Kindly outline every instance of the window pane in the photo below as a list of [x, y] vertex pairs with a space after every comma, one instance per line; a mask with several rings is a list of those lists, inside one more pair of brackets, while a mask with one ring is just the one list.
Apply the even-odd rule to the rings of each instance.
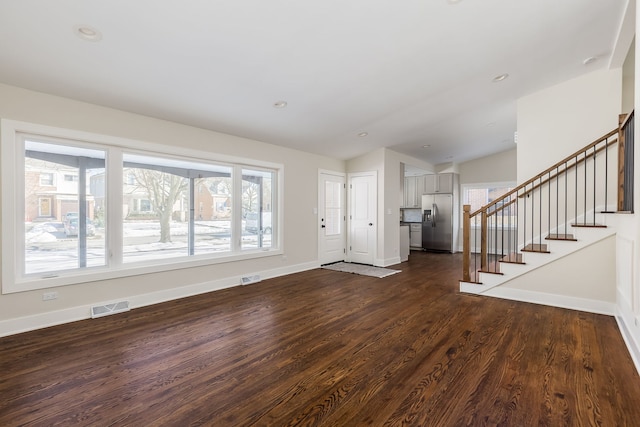
[[[513, 187], [491, 187], [482, 188], [464, 188], [463, 195], [464, 204], [469, 204], [471, 207], [471, 213], [492, 202], [512, 190]], [[495, 208], [499, 213], [491, 216], [490, 227], [499, 226], [515, 226], [516, 220], [515, 205], [510, 203], [514, 199], [507, 198], [497, 204]], [[518, 196], [512, 196], [515, 198]], [[490, 213], [494, 210], [492, 209]]]
[[220, 176], [196, 179], [194, 184], [195, 254], [211, 253], [231, 250], [231, 234], [232, 200], [233, 191], [231, 174], [232, 170], [230, 167], [221, 168], [216, 175]]
[[104, 179], [105, 151], [27, 140], [25, 140], [25, 172], [24, 181], [25, 209], [24, 274], [35, 274], [106, 265]]
[[241, 241], [242, 249], [255, 248], [272, 248], [274, 231], [275, 219], [273, 215], [273, 196], [274, 172], [243, 169], [242, 174], [242, 214], [243, 218], [242, 227], [242, 237]]
[[327, 181], [325, 185], [325, 227], [324, 231], [326, 236], [338, 235], [342, 233], [341, 228], [343, 222], [341, 216], [341, 212], [342, 208], [341, 204], [342, 198], [342, 184], [339, 182], [335, 182]]
[[172, 160], [135, 155], [124, 154], [123, 177], [123, 261], [127, 263], [188, 255], [189, 181], [182, 173], [186, 170]]

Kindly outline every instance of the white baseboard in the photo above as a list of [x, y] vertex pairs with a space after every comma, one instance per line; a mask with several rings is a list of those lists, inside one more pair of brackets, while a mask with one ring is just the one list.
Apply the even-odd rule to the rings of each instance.
[[377, 259], [374, 264], [374, 266], [381, 267], [386, 267], [394, 265], [399, 264], [402, 262], [400, 256], [399, 256], [387, 259]]
[[613, 316], [616, 314], [616, 307], [615, 303], [568, 296], [544, 293], [503, 287], [495, 287], [481, 294], [485, 295], [505, 299], [557, 307]]
[[622, 316], [615, 316], [616, 320], [618, 324], [619, 329], [635, 366], [638, 373], [640, 374], [640, 350], [635, 344], [633, 337]]
[[618, 299], [616, 318], [619, 329], [638, 372], [640, 375], [640, 316], [636, 316], [633, 310], [626, 299], [622, 295], [619, 288], [617, 297]]
[[[43, 328], [91, 318], [91, 306], [96, 305], [109, 304], [116, 301], [95, 301], [90, 304], [28, 316], [0, 321], [0, 337], [7, 336]], [[132, 309], [192, 296], [241, 285], [241, 275], [216, 280], [139, 295], [126, 296], [118, 300], [128, 300]], [[321, 267], [318, 262], [310, 262], [301, 264], [252, 273], [259, 274], [262, 279], [268, 279], [309, 270]]]

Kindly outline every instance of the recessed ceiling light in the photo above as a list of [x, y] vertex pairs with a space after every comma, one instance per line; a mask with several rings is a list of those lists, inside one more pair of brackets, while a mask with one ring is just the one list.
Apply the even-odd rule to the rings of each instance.
[[586, 65], [592, 64], [598, 60], [598, 58], [594, 56], [590, 57], [589, 57], [583, 60], [583, 64]]
[[432, 146], [430, 145], [423, 145], [423, 148], [429, 148]]
[[462, 0], [448, 0], [446, 1], [450, 4], [456, 4], [460, 2]]
[[280, 100], [281, 101], [276, 101], [273, 105], [273, 107], [279, 109], [286, 108], [288, 104], [286, 101]]
[[356, 135], [359, 137], [364, 137], [368, 136], [368, 132], [361, 132]]
[[509, 74], [505, 73], [494, 77], [492, 81], [495, 83], [496, 82], [501, 82], [503, 81], [509, 77]]
[[77, 26], [74, 30], [75, 34], [79, 37], [83, 39], [83, 40], [96, 42], [102, 40], [102, 35], [99, 31], [94, 28], [87, 26]]

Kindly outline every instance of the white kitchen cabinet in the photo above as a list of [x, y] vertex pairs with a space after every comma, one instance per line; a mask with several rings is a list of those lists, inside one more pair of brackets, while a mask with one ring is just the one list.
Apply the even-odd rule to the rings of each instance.
[[428, 194], [439, 193], [449, 194], [453, 193], [454, 185], [454, 173], [443, 173], [445, 174], [440, 174], [424, 175], [424, 194]]
[[436, 176], [438, 175], [432, 174], [430, 175], [424, 175], [423, 180], [424, 178], [424, 190], [425, 194], [435, 193], [436, 183]]
[[450, 194], [454, 192], [454, 173], [445, 173], [436, 175], [438, 184], [436, 192]]
[[411, 176], [409, 177], [405, 177], [404, 184], [404, 200], [403, 207], [408, 208], [413, 208], [421, 206], [421, 199], [424, 192], [424, 180], [422, 176]]
[[422, 176], [416, 176], [416, 202], [415, 207], [421, 207], [422, 201], [422, 195], [425, 194], [425, 177], [424, 175]]
[[403, 207], [414, 207], [416, 201], [415, 197], [416, 191], [416, 182], [415, 177], [405, 177], [404, 182], [404, 200]]
[[410, 245], [411, 249], [422, 249], [422, 223], [410, 223]]

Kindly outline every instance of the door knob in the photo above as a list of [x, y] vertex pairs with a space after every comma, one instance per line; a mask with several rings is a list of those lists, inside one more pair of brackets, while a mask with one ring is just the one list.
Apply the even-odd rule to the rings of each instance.
[[367, 224], [370, 226], [373, 226], [373, 224], [371, 223]]

